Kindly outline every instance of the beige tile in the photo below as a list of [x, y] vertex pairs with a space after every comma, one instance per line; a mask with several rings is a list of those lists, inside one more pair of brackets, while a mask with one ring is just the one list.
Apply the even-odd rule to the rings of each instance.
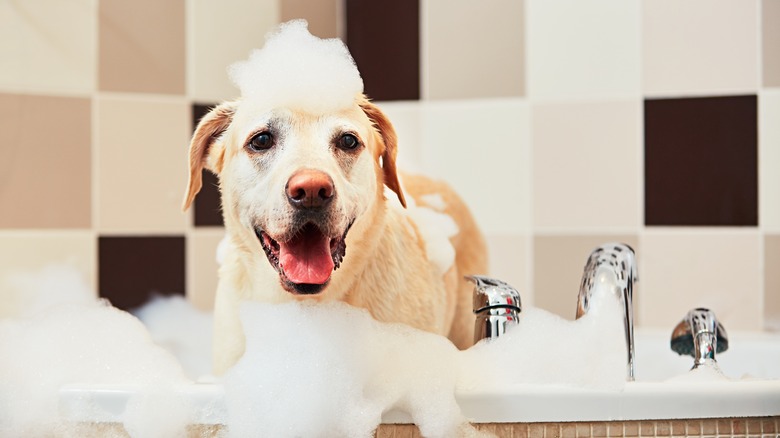
[[185, 94], [185, 0], [158, 1], [154, 0], [141, 0], [130, 2], [119, 0], [101, 0], [99, 4], [99, 32], [98, 79], [100, 91], [134, 92], [170, 94]]
[[644, 55], [642, 66], [643, 88], [647, 95], [713, 94], [754, 92], [758, 89], [759, 65], [759, 25], [758, 0], [747, 0], [742, 2], [697, 0], [682, 3], [672, 0], [642, 1], [642, 51]]
[[[575, 318], [577, 299], [584, 266], [591, 251], [600, 245], [611, 242], [621, 242], [626, 243], [639, 252], [638, 239], [636, 235], [597, 235], [581, 236], [552, 235], [550, 236], [535, 236], [534, 241], [533, 257], [534, 263], [533, 277], [534, 281], [534, 300], [535, 306], [548, 310], [570, 320]], [[642, 284], [637, 284], [637, 289], [645, 290]], [[641, 280], [643, 272], [639, 271], [639, 276]]]
[[536, 229], [597, 229], [610, 230], [616, 227], [637, 228], [641, 222], [640, 194], [641, 116], [642, 108], [639, 100], [626, 101], [541, 104], [532, 106], [533, 182], [533, 220]]
[[525, 47], [524, 2], [515, 0], [496, 0], [487, 8], [481, 3], [468, 0], [423, 0], [421, 6], [422, 82], [422, 91], [424, 98], [432, 99], [451, 98], [473, 98], [523, 96], [525, 87]]
[[542, 0], [529, 0], [527, 4], [527, 37], [528, 95], [534, 99], [558, 99], [639, 96], [641, 91], [640, 66], [639, 0], [614, 0], [549, 2]]
[[500, 279], [510, 284], [520, 292], [523, 305], [533, 305], [533, 299], [528, 262], [529, 248], [529, 238], [525, 236], [509, 235], [487, 235], [486, 237], [489, 253], [490, 269], [489, 276]]
[[39, 0], [22, 2], [0, 1], [0, 88], [8, 90], [21, 91], [35, 90], [42, 91], [87, 93], [95, 89], [96, 16], [97, 0], [80, 0], [65, 2], [57, 0]]
[[520, 99], [490, 100], [431, 102], [425, 104], [422, 116], [423, 135], [422, 162], [421, 168], [425, 174], [440, 178], [451, 184], [467, 203], [485, 234], [520, 234], [530, 229], [530, 141], [527, 104]]
[[762, 0], [761, 6], [762, 26], [762, 45], [763, 85], [766, 87], [780, 87], [780, 2], [773, 0]]
[[59, 97], [0, 94], [0, 192], [0, 228], [89, 228], [91, 220], [91, 140], [90, 103], [89, 99]]
[[246, 59], [252, 49], [262, 48], [266, 34], [276, 26], [280, 19], [280, 3], [276, 0], [246, 0], [227, 2], [215, 2], [211, 0], [190, 0], [190, 29], [188, 39], [188, 94], [197, 100], [205, 102], [212, 102], [235, 98], [239, 93], [228, 78], [227, 67], [234, 62]]
[[643, 325], [671, 330], [692, 308], [703, 307], [711, 309], [728, 330], [760, 330], [763, 326], [762, 293], [761, 289], [760, 236], [758, 230], [726, 229], [701, 230], [687, 229], [668, 229], [646, 230], [641, 237], [641, 249], [638, 255], [642, 291], [636, 295], [636, 306]]
[[335, 38], [339, 37], [339, 6], [340, 2], [336, 0], [281, 0], [280, 11], [281, 21], [284, 22], [295, 19], [306, 19], [309, 24], [309, 30], [312, 34], [321, 38]]
[[764, 272], [765, 276], [764, 287], [764, 315], [766, 327], [780, 332], [780, 234], [774, 234], [764, 236]]
[[187, 179], [187, 152], [190, 124], [190, 108], [184, 101], [161, 100], [117, 99], [102, 98], [98, 102], [98, 168], [97, 173], [98, 225], [99, 231], [115, 233], [142, 232], [184, 232], [188, 217], [181, 211], [181, 202]]
[[777, 122], [780, 118], [780, 90], [762, 91], [759, 97], [759, 191], [759, 223], [763, 229], [774, 232], [780, 232], [780, 173], [776, 171], [780, 165], [780, 126]]
[[382, 110], [390, 120], [396, 132], [398, 139], [398, 153], [396, 161], [399, 169], [405, 172], [416, 173], [421, 173], [423, 138], [422, 116], [424, 109], [420, 102], [412, 101], [390, 101], [378, 103]]
[[218, 282], [217, 246], [226, 234], [220, 226], [213, 229], [197, 229], [191, 232], [187, 240], [187, 297], [197, 308], [208, 311], [213, 309], [215, 295]]
[[[59, 231], [57, 232], [30, 232], [0, 233], [0, 318], [14, 314], [30, 302], [29, 290], [16, 288], [14, 276], [21, 274], [41, 275], [41, 269], [52, 268], [53, 264], [61, 268], [66, 268], [68, 273], [75, 270], [93, 293], [96, 289], [96, 239], [91, 231], [77, 231], [67, 232]], [[40, 278], [48, 284], [62, 285], [62, 274], [57, 269]]]

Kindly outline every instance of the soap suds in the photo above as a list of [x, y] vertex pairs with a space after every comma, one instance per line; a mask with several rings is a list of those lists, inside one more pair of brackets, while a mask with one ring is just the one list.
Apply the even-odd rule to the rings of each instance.
[[252, 51], [248, 60], [235, 63], [229, 67], [229, 74], [234, 84], [240, 89], [243, 101], [250, 103], [255, 110], [259, 104], [264, 108], [270, 109], [282, 106], [314, 112], [324, 112], [350, 107], [363, 92], [363, 83], [354, 61], [344, 43], [338, 39], [321, 39], [309, 34], [306, 20], [294, 20], [281, 25], [276, 31], [269, 33], [262, 49]]

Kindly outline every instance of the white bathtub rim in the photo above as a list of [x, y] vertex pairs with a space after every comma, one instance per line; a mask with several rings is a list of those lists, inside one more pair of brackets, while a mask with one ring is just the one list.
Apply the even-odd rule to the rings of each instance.
[[[466, 418], [477, 423], [511, 423], [657, 420], [780, 416], [780, 380], [755, 380], [751, 381], [691, 382], [629, 382], [622, 391], [607, 391], [547, 385], [525, 385], [508, 388], [488, 388], [456, 392], [456, 398]], [[61, 418], [69, 422], [92, 423], [121, 423], [123, 413], [128, 402], [132, 397], [148, 389], [130, 385], [66, 385], [60, 391], [59, 408]], [[226, 423], [227, 415], [224, 400], [224, 388], [218, 384], [196, 383], [173, 388], [192, 408], [194, 424], [214, 425]], [[407, 413], [394, 410], [383, 414], [383, 423], [411, 423], [411, 417]]]

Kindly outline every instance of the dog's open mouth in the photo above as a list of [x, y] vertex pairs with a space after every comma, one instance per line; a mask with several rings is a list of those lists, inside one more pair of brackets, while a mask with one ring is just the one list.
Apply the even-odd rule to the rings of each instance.
[[279, 272], [283, 287], [291, 293], [302, 294], [315, 294], [321, 292], [329, 282], [332, 272], [338, 269], [345, 255], [346, 246], [345, 241], [349, 226], [341, 236], [334, 238], [327, 236], [316, 224], [308, 223], [302, 227], [290, 238], [285, 241], [277, 241], [259, 228], [255, 228], [255, 232], [258, 237], [270, 263]]

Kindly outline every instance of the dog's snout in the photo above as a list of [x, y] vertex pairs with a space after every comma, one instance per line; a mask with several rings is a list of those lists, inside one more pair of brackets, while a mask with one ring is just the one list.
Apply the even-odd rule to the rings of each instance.
[[295, 173], [288, 181], [286, 189], [288, 199], [292, 205], [301, 208], [318, 208], [323, 207], [329, 203], [333, 198], [335, 194], [335, 190], [332, 179], [325, 172], [309, 169], [305, 169]]

